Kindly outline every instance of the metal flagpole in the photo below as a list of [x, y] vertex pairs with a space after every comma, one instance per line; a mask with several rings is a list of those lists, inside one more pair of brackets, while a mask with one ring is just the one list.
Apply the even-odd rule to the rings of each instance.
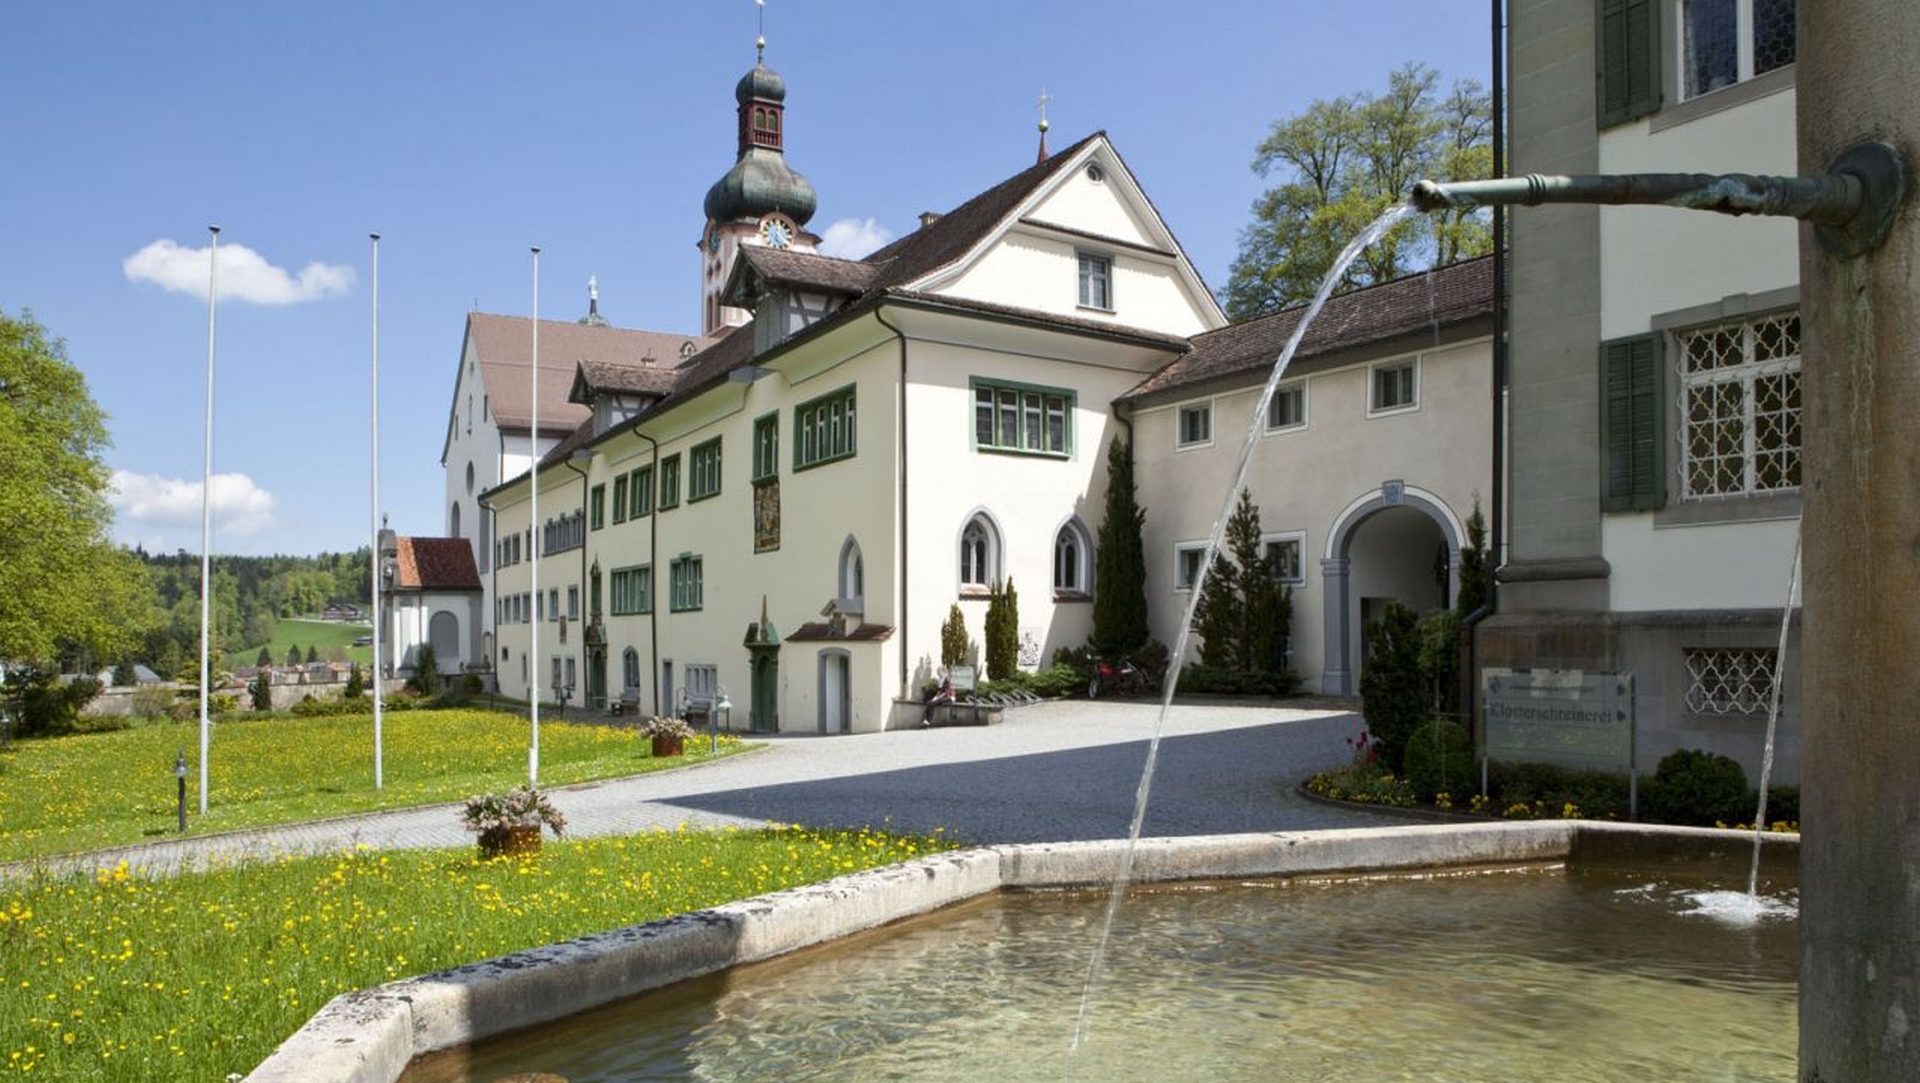
[[199, 811], [204, 816], [208, 808], [209, 772], [209, 711], [210, 587], [211, 487], [213, 436], [215, 313], [217, 298], [217, 249], [220, 226], [214, 225], [208, 227], [211, 235], [205, 397], [203, 480], [200, 656], [199, 679]]
[[542, 608], [539, 580], [540, 559], [543, 555], [542, 536], [538, 514], [538, 468], [540, 457], [538, 442], [538, 381], [539, 347], [538, 343], [539, 263], [540, 248], [532, 245], [532, 352], [530, 400], [530, 529], [532, 560], [530, 575], [536, 617], [531, 630], [529, 685], [531, 732], [528, 766], [529, 787], [537, 787], [539, 764], [539, 682], [541, 673], [540, 626], [546, 616]]
[[383, 789], [383, 714], [381, 652], [381, 594], [382, 562], [379, 503], [378, 325], [379, 281], [378, 259], [380, 234], [371, 232], [371, 278], [372, 308], [370, 420], [370, 518], [371, 528], [370, 569], [372, 618], [373, 756], [375, 790]]

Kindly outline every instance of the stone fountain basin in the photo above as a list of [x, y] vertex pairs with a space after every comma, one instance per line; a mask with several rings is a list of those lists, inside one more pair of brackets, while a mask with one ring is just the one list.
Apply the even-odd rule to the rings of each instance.
[[[1001, 890], [1100, 886], [1110, 882], [1124, 853], [1124, 840], [984, 847], [945, 853], [640, 925], [634, 925], [341, 995], [329, 1003], [246, 1078], [252, 1083], [393, 1083], [416, 1057], [550, 1021], [741, 964], [766, 960]], [[1134, 880], [1140, 883], [1403, 871], [1604, 858], [1656, 864], [1727, 859], [1748, 853], [1754, 836], [1750, 832], [1587, 821], [1529, 821], [1146, 839], [1139, 842]], [[1798, 861], [1798, 835], [1763, 835], [1768, 861]]]

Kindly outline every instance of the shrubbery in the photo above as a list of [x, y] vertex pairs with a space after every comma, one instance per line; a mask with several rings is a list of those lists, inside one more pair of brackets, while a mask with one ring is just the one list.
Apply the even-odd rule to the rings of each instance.
[[1408, 741], [1415, 730], [1432, 714], [1430, 682], [1421, 664], [1417, 619], [1411, 609], [1390, 601], [1377, 619], [1368, 622], [1365, 631], [1367, 650], [1360, 686], [1367, 729], [1380, 744], [1383, 759], [1390, 769], [1400, 770]]
[[1751, 799], [1743, 769], [1729, 757], [1696, 749], [1675, 751], [1661, 760], [1654, 776], [1644, 788], [1643, 802], [1648, 818], [1674, 823], [1710, 826], [1722, 822], [1741, 822], [1751, 818], [1757, 799]]
[[1464, 726], [1449, 720], [1436, 718], [1428, 721], [1417, 729], [1409, 740], [1404, 757], [1404, 776], [1420, 799], [1432, 800], [1437, 793], [1463, 794], [1476, 785], [1472, 742]]
[[1178, 690], [1189, 693], [1206, 694], [1284, 696], [1297, 692], [1301, 684], [1300, 678], [1292, 672], [1252, 672], [1231, 668], [1195, 663], [1182, 668]]
[[101, 681], [89, 676], [81, 676], [65, 682], [53, 669], [34, 666], [21, 666], [10, 670], [6, 683], [0, 690], [5, 696], [8, 710], [15, 720], [16, 735], [24, 737], [71, 733], [83, 728], [80, 710], [102, 691]]

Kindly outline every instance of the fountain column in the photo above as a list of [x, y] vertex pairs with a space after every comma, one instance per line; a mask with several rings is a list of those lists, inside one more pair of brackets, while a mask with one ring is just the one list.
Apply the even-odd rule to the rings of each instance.
[[[1802, 225], [1805, 565], [1801, 889], [1800, 1079], [1805, 1083], [1903, 1083], [1920, 1078], [1920, 219], [1910, 193], [1884, 246], [1848, 261], [1832, 258]], [[1848, 145], [1868, 138], [1893, 144], [1913, 171], [1920, 148], [1920, 10], [1913, 0], [1803, 0], [1798, 6], [1798, 155], [1802, 173], [1817, 174]]]

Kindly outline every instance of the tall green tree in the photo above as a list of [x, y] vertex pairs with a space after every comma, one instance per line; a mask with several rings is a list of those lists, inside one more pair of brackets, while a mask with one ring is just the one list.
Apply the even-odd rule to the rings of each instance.
[[265, 668], [270, 667], [273, 663], [272, 655], [268, 647], [262, 645], [256, 658], [256, 666], [260, 668]]
[[1248, 491], [1243, 489], [1224, 531], [1223, 548], [1209, 572], [1196, 613], [1196, 629], [1202, 637], [1201, 662], [1205, 666], [1247, 673], [1280, 673], [1285, 671], [1291, 616], [1290, 597], [1276, 579], [1262, 552], [1260, 514]]
[[303, 655], [300, 649], [297, 645], [290, 645], [287, 652], [285, 664], [290, 667], [298, 667], [302, 662]]
[[110, 473], [101, 456], [109, 443], [104, 414], [91, 398], [83, 375], [67, 359], [64, 345], [26, 314], [16, 318], [0, 312], [0, 524], [0, 654], [0, 661], [51, 663], [113, 658], [136, 646], [154, 618], [146, 572], [132, 555], [108, 540]]
[[957, 603], [952, 603], [948, 618], [941, 627], [941, 664], [948, 669], [966, 664], [971, 646], [969, 635], [966, 628], [964, 615]]
[[1486, 522], [1476, 494], [1471, 511], [1465, 525], [1467, 540], [1460, 553], [1459, 583], [1455, 611], [1463, 618], [1470, 615], [1486, 603], [1488, 592], [1488, 563]]
[[1145, 512], [1137, 503], [1131, 448], [1117, 435], [1110, 443], [1107, 459], [1108, 473], [1104, 515], [1096, 545], [1096, 591], [1093, 610], [1093, 644], [1100, 653], [1115, 656], [1128, 654], [1147, 644], [1150, 635], [1145, 587], [1145, 562], [1142, 536]]
[[[1231, 269], [1225, 300], [1229, 315], [1239, 321], [1309, 300], [1341, 247], [1392, 204], [1404, 198], [1418, 179], [1464, 180], [1485, 178], [1491, 169], [1491, 109], [1484, 87], [1466, 79], [1442, 92], [1436, 71], [1412, 62], [1390, 73], [1384, 93], [1365, 92], [1313, 102], [1301, 113], [1275, 122], [1255, 153], [1254, 172], [1279, 182], [1255, 200], [1252, 223], [1241, 232], [1239, 252]], [[1487, 253], [1491, 242], [1488, 220], [1481, 213], [1461, 211], [1411, 217], [1360, 255], [1335, 289], [1343, 292]]]
[[984, 659], [989, 680], [1002, 680], [1012, 676], [1018, 669], [1018, 602], [1013, 582], [1010, 576], [1003, 587], [996, 583], [992, 587], [988, 609], [985, 617], [984, 642]]

